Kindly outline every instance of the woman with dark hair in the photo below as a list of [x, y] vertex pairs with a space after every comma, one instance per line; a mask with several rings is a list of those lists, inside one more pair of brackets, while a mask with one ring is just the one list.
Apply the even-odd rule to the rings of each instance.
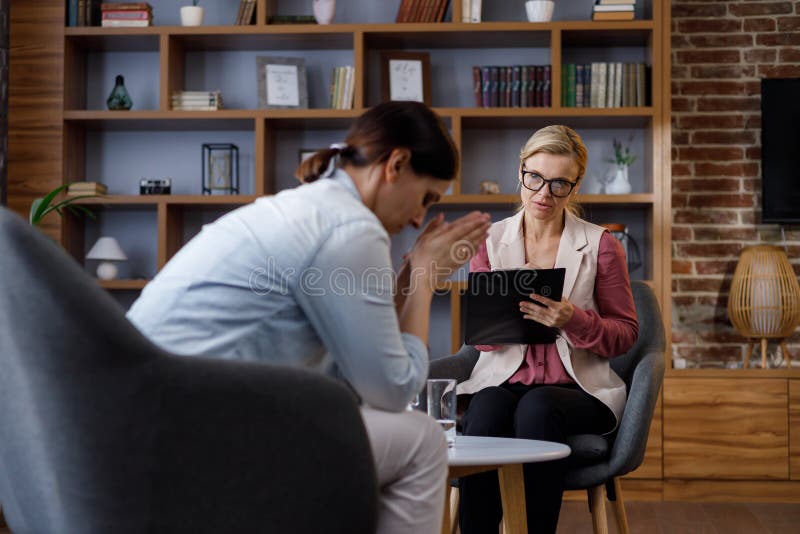
[[422, 413], [404, 410], [413, 396], [422, 389], [428, 370], [427, 336], [432, 293], [437, 284], [458, 268], [487, 236], [489, 217], [476, 211], [450, 223], [437, 216], [424, 228], [396, 277], [390, 262], [389, 236], [407, 225], [421, 227], [428, 208], [444, 194], [457, 171], [457, 151], [439, 117], [425, 106], [414, 102], [390, 102], [373, 107], [356, 120], [343, 143], [319, 152], [301, 164], [296, 173], [306, 185], [256, 200], [208, 225], [174, 256], [142, 293], [127, 315], [144, 334], [165, 349], [181, 354], [256, 360], [309, 368], [332, 374], [347, 382], [361, 399], [363, 418], [371, 443], [380, 486], [378, 532], [434, 533], [441, 528], [447, 467], [444, 434], [436, 422]]

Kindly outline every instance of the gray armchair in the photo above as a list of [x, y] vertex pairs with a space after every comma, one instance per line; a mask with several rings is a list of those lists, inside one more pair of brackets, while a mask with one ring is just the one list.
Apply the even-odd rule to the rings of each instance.
[[[566, 489], [587, 489], [595, 532], [607, 532], [603, 489], [604, 485], [609, 499], [614, 502], [617, 519], [623, 533], [629, 532], [619, 482], [620, 477], [636, 469], [643, 461], [650, 425], [664, 373], [665, 334], [660, 311], [654, 293], [645, 283], [634, 281], [632, 286], [639, 327], [639, 337], [633, 347], [625, 354], [611, 360], [611, 366], [627, 385], [628, 397], [624, 413], [617, 431], [610, 436], [590, 435], [578, 435], [568, 438], [568, 445], [572, 448], [571, 465], [566, 477]], [[460, 382], [468, 379], [479, 355], [479, 350], [464, 345], [456, 355], [431, 361], [430, 378], [455, 378]]]
[[125, 319], [122, 309], [54, 243], [7, 210], [0, 208], [0, 325], [0, 498], [9, 527], [16, 533], [178, 533], [182, 532], [369, 533], [375, 530], [377, 499], [376, 480], [368, 440], [354, 395], [342, 384], [313, 372], [263, 364], [171, 356], [152, 345]]

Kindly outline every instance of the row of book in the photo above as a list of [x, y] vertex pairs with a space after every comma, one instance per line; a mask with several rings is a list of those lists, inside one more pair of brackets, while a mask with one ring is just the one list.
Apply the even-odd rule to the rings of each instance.
[[649, 100], [647, 95], [649, 70], [646, 64], [613, 62], [607, 63], [596, 62], [588, 64], [565, 64], [562, 68], [562, 107], [591, 107], [595, 108], [636, 107], [647, 106]]
[[103, 3], [101, 6], [101, 27], [146, 27], [152, 25], [153, 20], [152, 7], [147, 3]]
[[330, 94], [330, 109], [353, 109], [353, 104], [355, 81], [355, 71], [353, 66], [342, 66], [333, 68], [331, 77]]
[[475, 106], [488, 108], [499, 107], [551, 107], [551, 65], [514, 65], [512, 66], [473, 66], [473, 89]]
[[171, 98], [171, 106], [173, 110], [190, 111], [208, 111], [219, 110], [223, 108], [222, 97], [221, 93], [218, 89], [217, 91], [177, 91], [172, 93]]
[[396, 22], [443, 22], [449, 1], [450, 0], [402, 0], [400, 4], [396, 18]]
[[235, 25], [249, 25], [254, 23], [256, 0], [240, 0], [237, 16], [235, 21]]
[[597, 0], [593, 7], [592, 20], [602, 20], [606, 21], [611, 20], [634, 20], [634, 11], [636, 0]]

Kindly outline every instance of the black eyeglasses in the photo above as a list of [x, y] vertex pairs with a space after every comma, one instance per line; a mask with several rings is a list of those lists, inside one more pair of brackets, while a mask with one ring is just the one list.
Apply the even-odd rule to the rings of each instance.
[[577, 184], [577, 182], [571, 182], [567, 180], [558, 178], [554, 179], [546, 179], [537, 173], [528, 171], [521, 169], [521, 182], [524, 187], [534, 192], [538, 192], [543, 187], [545, 183], [548, 184], [549, 190], [554, 197], [563, 198], [568, 196]]

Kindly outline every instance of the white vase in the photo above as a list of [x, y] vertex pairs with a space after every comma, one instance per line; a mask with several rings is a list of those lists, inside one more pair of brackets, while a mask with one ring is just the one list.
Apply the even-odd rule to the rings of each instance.
[[529, 0], [525, 2], [526, 15], [529, 22], [547, 22], [551, 20], [554, 8], [554, 0]]
[[335, 14], [336, 0], [313, 0], [313, 12], [318, 24], [331, 24]]
[[201, 6], [184, 6], [180, 8], [180, 17], [182, 26], [198, 26], [202, 25], [204, 14], [204, 8]]
[[630, 169], [626, 166], [620, 164], [617, 168], [612, 180], [606, 184], [605, 190], [606, 194], [627, 194], [631, 192], [631, 185], [629, 181], [628, 170]]

